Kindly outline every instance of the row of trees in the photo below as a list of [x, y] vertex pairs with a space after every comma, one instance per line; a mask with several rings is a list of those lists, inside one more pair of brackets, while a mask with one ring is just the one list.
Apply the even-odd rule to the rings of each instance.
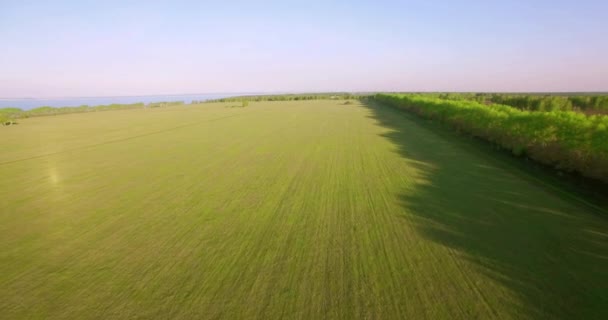
[[442, 94], [430, 94], [442, 99], [455, 100], [468, 100], [486, 104], [502, 104], [524, 110], [541, 111], [582, 111], [588, 113], [608, 113], [608, 95], [542, 95], [526, 94], [528, 95], [472, 93], [444, 93]]
[[239, 102], [244, 100], [253, 101], [288, 101], [311, 100], [321, 100], [334, 99], [338, 100], [349, 99], [357, 99], [368, 95], [362, 95], [346, 93], [324, 93], [322, 94], [297, 94], [275, 95], [244, 96], [232, 97], [206, 101], [207, 102]]
[[488, 105], [472, 101], [449, 100], [419, 95], [398, 95], [378, 94], [375, 99], [385, 104], [410, 111], [426, 118], [436, 119], [459, 130], [494, 143], [503, 148], [510, 150], [517, 155], [524, 155], [541, 163], [563, 170], [577, 172], [585, 176], [608, 182], [608, 116], [598, 115], [588, 116], [575, 112], [560, 111], [548, 112], [531, 112], [499, 104]]
[[170, 101], [166, 102], [160, 102], [150, 103], [145, 106], [147, 108], [157, 108], [162, 107], [177, 106], [181, 106], [185, 104], [185, 102], [183, 101]]
[[184, 101], [172, 101], [170, 102], [159, 102], [144, 104], [145, 103], [122, 104], [114, 104], [94, 106], [83, 105], [76, 107], [56, 107], [44, 106], [28, 110], [24, 110], [17, 108], [0, 108], [0, 123], [4, 123], [8, 121], [24, 118], [40, 116], [48, 116], [72, 113], [95, 112], [99, 111], [120, 110], [132, 109], [151, 108], [166, 107], [171, 106], [184, 105]]

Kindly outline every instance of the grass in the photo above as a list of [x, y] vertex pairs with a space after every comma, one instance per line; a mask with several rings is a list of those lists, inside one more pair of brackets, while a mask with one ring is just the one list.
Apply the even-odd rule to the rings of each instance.
[[18, 126], [0, 130], [0, 312], [6, 318], [83, 319], [158, 318], [166, 319], [217, 318], [267, 319], [284, 318], [400, 318], [459, 319], [608, 318], [608, 215], [544, 183], [543, 173], [531, 174], [460, 137], [392, 108], [356, 103], [345, 107], [342, 101], [295, 101], [291, 102], [253, 102], [249, 108], [226, 108], [222, 103], [160, 109], [144, 109], [23, 119]]

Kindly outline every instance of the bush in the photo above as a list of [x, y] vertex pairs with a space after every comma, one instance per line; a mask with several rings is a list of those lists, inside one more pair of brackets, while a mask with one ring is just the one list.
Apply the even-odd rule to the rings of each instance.
[[248, 107], [249, 103], [249, 101], [247, 100], [243, 100], [242, 103], [242, 107]]

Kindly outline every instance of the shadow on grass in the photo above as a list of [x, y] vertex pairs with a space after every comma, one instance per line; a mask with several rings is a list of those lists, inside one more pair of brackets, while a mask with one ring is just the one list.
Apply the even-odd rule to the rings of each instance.
[[364, 106], [370, 110], [370, 116], [390, 131], [382, 135], [398, 147], [398, 151], [420, 174], [428, 183], [418, 185], [415, 192], [403, 192], [399, 197], [404, 210], [399, 215], [409, 221], [415, 221], [416, 228], [425, 238], [458, 251], [477, 266], [492, 279], [515, 294], [520, 302], [504, 301], [512, 304], [513, 315], [537, 318], [608, 319], [608, 216], [601, 213], [606, 208], [595, 209], [567, 195], [563, 188], [548, 185], [544, 180], [549, 179], [546, 172], [525, 170], [500, 153], [430, 122], [405, 112], [367, 101]]

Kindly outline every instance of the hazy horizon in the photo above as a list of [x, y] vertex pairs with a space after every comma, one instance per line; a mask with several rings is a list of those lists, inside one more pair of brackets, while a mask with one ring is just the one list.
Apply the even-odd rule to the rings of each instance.
[[83, 1], [34, 2], [4, 1], [0, 4], [0, 39], [7, 45], [0, 54], [0, 97], [6, 99], [33, 98], [100, 97], [203, 94], [207, 93], [348, 92], [405, 91], [418, 92], [604, 92], [608, 90], [608, 45], [608, 22], [602, 15], [608, 11], [608, 3], [601, 1], [511, 1], [507, 3], [489, 3], [482, 1], [449, 2], [436, 0], [423, 3], [392, 1], [341, 1], [328, 4], [320, 1], [290, 2], [271, 1], [260, 5], [245, 2], [215, 3], [147, 1], [124, 4], [118, 1], [95, 2]]
[[239, 96], [242, 95], [291, 95], [314, 94], [349, 93], [361, 93], [365, 94], [386, 93], [479, 93], [490, 94], [494, 93], [501, 94], [573, 94], [607, 94], [608, 90], [604, 91], [427, 91], [407, 91], [403, 90], [399, 91], [343, 91], [302, 91], [280, 92], [212, 92], [190, 93], [176, 93], [168, 94], [158, 93], [146, 94], [124, 95], [109, 95], [87, 96], [51, 96], [29, 97], [0, 97], [0, 100], [42, 100], [65, 99], [100, 98], [142, 97], [166, 97], [173, 96], [177, 97], [184, 96], [221, 95]]

